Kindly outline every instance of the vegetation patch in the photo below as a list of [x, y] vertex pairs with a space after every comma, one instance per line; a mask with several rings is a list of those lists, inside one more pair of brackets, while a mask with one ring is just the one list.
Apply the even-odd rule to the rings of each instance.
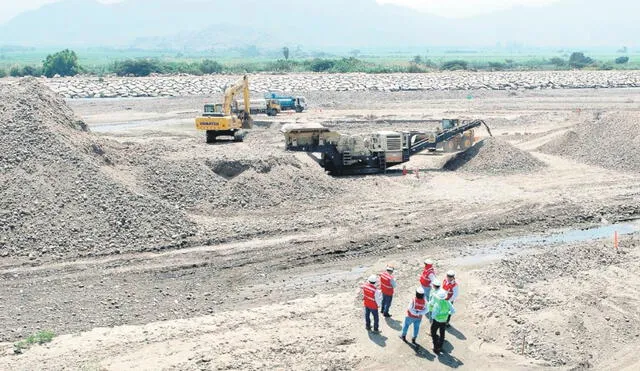
[[18, 342], [14, 343], [14, 354], [20, 354], [30, 347], [35, 344], [41, 345], [52, 341], [55, 335], [54, 331], [43, 330], [31, 335], [25, 339]]

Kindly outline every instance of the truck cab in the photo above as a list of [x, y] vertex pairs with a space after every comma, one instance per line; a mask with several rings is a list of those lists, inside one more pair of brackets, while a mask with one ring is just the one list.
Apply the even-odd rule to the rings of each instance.
[[303, 111], [307, 108], [307, 103], [305, 97], [299, 96], [289, 96], [281, 95], [277, 93], [270, 92], [264, 95], [265, 99], [270, 99], [277, 100], [280, 105], [282, 110], [294, 110], [299, 113]]

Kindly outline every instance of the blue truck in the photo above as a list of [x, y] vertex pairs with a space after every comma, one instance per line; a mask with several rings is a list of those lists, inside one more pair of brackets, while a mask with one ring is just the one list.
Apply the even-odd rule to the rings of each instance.
[[279, 93], [270, 92], [269, 93], [265, 93], [264, 98], [277, 100], [281, 107], [281, 110], [294, 110], [299, 113], [304, 111], [307, 107], [306, 99], [301, 96], [286, 96], [278, 94]]

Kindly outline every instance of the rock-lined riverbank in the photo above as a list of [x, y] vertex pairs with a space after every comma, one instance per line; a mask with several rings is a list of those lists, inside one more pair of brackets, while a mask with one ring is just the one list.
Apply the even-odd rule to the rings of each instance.
[[[272, 90], [290, 92], [321, 91], [396, 91], [419, 90], [482, 90], [555, 89], [611, 88], [640, 87], [640, 71], [531, 71], [527, 72], [445, 72], [417, 74], [319, 74], [313, 73], [276, 75], [264, 74], [255, 74], [250, 77], [251, 91], [263, 92]], [[221, 92], [228, 85], [238, 80], [240, 76], [224, 75], [192, 76], [188, 75], [138, 77], [82, 77], [43, 79], [45, 83], [55, 91], [68, 98], [92, 98], [186, 96], [203, 96]]]

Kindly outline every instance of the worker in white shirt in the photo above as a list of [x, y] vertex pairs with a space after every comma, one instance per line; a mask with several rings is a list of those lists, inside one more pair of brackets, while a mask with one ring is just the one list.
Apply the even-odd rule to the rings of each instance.
[[430, 311], [430, 309], [433, 304], [436, 297], [436, 293], [440, 290], [441, 286], [441, 282], [440, 280], [436, 278], [431, 282], [432, 286], [432, 289], [430, 295], [427, 299], [427, 300], [429, 311], [426, 316], [429, 320], [431, 320]]
[[374, 322], [373, 329], [374, 332], [379, 332], [379, 316], [378, 311], [382, 301], [382, 291], [375, 286], [377, 279], [376, 274], [369, 276], [367, 283], [362, 286], [364, 308], [365, 310], [365, 322], [367, 331], [371, 331], [371, 325], [370, 316], [373, 315]]
[[[455, 271], [450, 270], [446, 273], [446, 277], [442, 284], [442, 289], [447, 292], [446, 300], [453, 304], [458, 297], [459, 293], [458, 283], [455, 278]], [[451, 316], [449, 316], [446, 321], [446, 325], [448, 328], [451, 324], [449, 324]]]
[[424, 297], [425, 296], [424, 291], [422, 287], [418, 287], [416, 290], [415, 298], [413, 298], [409, 305], [405, 319], [404, 324], [400, 338], [406, 342], [406, 337], [409, 327], [413, 324], [413, 332], [412, 343], [416, 345], [416, 341], [418, 334], [422, 318], [427, 312], [428, 310], [426, 301]]

